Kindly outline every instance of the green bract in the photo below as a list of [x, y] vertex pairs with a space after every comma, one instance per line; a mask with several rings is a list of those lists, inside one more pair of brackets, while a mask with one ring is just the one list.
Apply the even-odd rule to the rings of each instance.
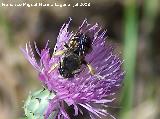
[[[44, 119], [44, 113], [49, 103], [49, 101], [55, 97], [55, 95], [56, 94], [52, 93], [46, 89], [42, 89], [33, 93], [30, 93], [26, 101], [25, 100], [24, 108], [25, 114], [27, 119]], [[48, 118], [51, 119], [54, 117], [54, 113], [55, 113], [57, 112], [53, 112], [51, 116]]]

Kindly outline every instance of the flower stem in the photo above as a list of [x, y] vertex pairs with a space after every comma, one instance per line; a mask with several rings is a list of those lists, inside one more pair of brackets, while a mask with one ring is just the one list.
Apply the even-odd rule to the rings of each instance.
[[127, 113], [132, 109], [133, 103], [134, 86], [135, 74], [135, 70], [136, 56], [136, 52], [138, 40], [138, 24], [137, 15], [136, 0], [125, 0], [125, 4], [124, 19], [124, 26], [125, 24], [124, 31], [124, 60], [125, 60], [124, 64], [124, 68], [126, 72], [126, 79], [124, 82], [123, 94], [122, 98], [122, 102], [123, 108], [121, 109], [120, 118], [123, 119], [131, 119], [133, 118], [131, 114]]

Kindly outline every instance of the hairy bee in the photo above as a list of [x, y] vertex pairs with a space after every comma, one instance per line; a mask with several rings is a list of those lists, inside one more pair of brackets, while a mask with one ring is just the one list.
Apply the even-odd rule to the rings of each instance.
[[92, 43], [90, 38], [84, 34], [80, 34], [76, 35], [72, 38], [70, 39], [68, 43], [65, 43], [64, 47], [67, 49], [63, 51], [57, 51], [60, 52], [56, 54], [61, 54], [62, 56], [59, 63], [59, 67], [58, 70], [61, 76], [63, 76], [65, 78], [70, 78], [74, 77], [74, 75], [79, 73], [80, 71], [81, 65], [83, 64], [87, 66], [88, 67], [91, 74], [94, 74], [93, 68], [85, 61], [85, 57], [90, 51], [91, 53], [92, 47]]

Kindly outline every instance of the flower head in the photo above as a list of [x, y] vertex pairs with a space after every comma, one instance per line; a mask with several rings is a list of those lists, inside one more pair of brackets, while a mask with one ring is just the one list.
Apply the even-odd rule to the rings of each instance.
[[53, 111], [57, 111], [55, 118], [59, 119], [63, 118], [64, 119], [70, 119], [69, 115], [65, 109], [64, 103], [69, 106], [73, 106], [75, 112], [74, 115], [78, 115], [79, 113], [83, 113], [81, 107], [85, 108], [88, 112], [89, 116], [93, 119], [102, 116], [109, 115], [114, 118], [114, 117], [107, 112], [104, 108], [106, 105], [114, 100], [114, 98], [108, 98], [114, 95], [116, 90], [121, 86], [122, 81], [124, 77], [124, 73], [121, 67], [122, 62], [118, 56], [114, 54], [112, 45], [106, 41], [105, 42], [106, 37], [105, 36], [106, 32], [101, 29], [98, 24], [92, 25], [88, 24], [86, 19], [81, 25], [76, 32], [76, 34], [84, 34], [89, 37], [92, 41], [92, 51], [85, 56], [86, 62], [92, 66], [95, 72], [92, 76], [88, 67], [84, 65], [81, 66], [81, 71], [72, 78], [71, 79], [67, 79], [61, 76], [58, 70], [57, 65], [60, 61], [61, 55], [54, 55], [57, 51], [61, 51], [65, 50], [64, 44], [69, 42], [70, 39], [74, 36], [75, 32], [69, 32], [68, 29], [71, 20], [66, 24], [64, 24], [60, 30], [59, 34], [57, 38], [57, 42], [52, 57], [49, 53], [48, 43], [43, 50], [39, 51], [35, 43], [35, 48], [40, 57], [39, 63], [36, 62], [32, 49], [30, 45], [26, 44], [26, 48], [22, 50], [24, 54], [27, 59], [34, 67], [39, 73], [39, 78], [42, 82], [44, 86], [48, 87], [48, 90], [53, 91], [56, 95], [50, 102], [46, 110], [45, 115], [45, 119], [47, 119]]

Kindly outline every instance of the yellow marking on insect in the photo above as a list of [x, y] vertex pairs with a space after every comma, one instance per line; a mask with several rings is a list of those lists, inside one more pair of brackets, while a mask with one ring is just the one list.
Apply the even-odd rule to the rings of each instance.
[[73, 44], [74, 41], [72, 39], [69, 43], [69, 44]]
[[62, 50], [58, 51], [55, 52], [55, 54], [54, 52], [52, 56], [57, 56], [65, 54], [64, 53], [64, 51]]
[[78, 45], [77, 41], [73, 40], [72, 39], [69, 43], [69, 47], [73, 48], [78, 46]]
[[49, 73], [50, 73], [58, 66], [57, 62], [56, 64], [53, 64], [48, 72]]
[[87, 64], [88, 69], [89, 67], [89, 71], [91, 74], [92, 75], [96, 74], [95, 73], [95, 71], [93, 67], [89, 64]]

